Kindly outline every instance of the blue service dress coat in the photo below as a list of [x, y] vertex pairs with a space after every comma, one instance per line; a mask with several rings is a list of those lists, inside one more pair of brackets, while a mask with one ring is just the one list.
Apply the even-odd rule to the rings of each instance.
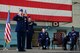
[[41, 32], [40, 31], [38, 38], [39, 43], [42, 47], [45, 46], [45, 48], [49, 46], [50, 42], [50, 40], [48, 32], [43, 32], [45, 33]]
[[22, 17], [18, 15], [17, 15], [12, 19], [17, 22], [16, 29], [15, 30], [16, 32], [20, 31], [24, 31], [28, 30], [28, 24], [27, 17], [24, 16]]
[[79, 32], [75, 31], [73, 32], [69, 32], [68, 35], [69, 39], [73, 45], [76, 41], [76, 40], [79, 36]]
[[71, 32], [70, 33], [69, 31], [68, 36], [64, 37], [63, 40], [63, 44], [64, 50], [68, 49], [66, 47], [67, 42], [70, 41], [70, 50], [73, 50], [74, 46], [76, 43], [79, 36], [79, 32], [75, 31]]
[[33, 36], [34, 30], [34, 26], [37, 26], [37, 24], [32, 21], [30, 22], [28, 22], [28, 33], [32, 34]]
[[28, 28], [28, 22], [27, 17], [23, 16], [24, 17], [17, 15], [15, 16], [14, 16], [13, 20], [17, 22], [15, 31], [17, 32], [17, 41], [18, 51], [24, 51], [25, 47], [25, 36], [27, 35], [26, 32]]
[[31, 21], [32, 22], [28, 22], [28, 30], [26, 38], [27, 36], [27, 40], [26, 44], [27, 42], [26, 47], [28, 49], [32, 49], [32, 43], [31, 45], [32, 40], [32, 37], [34, 33], [34, 26], [38, 25], [37, 24]]

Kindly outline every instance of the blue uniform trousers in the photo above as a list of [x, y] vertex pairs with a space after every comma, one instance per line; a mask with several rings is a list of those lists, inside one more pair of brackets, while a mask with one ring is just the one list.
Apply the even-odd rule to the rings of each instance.
[[73, 48], [76, 43], [76, 39], [74, 38], [69, 38], [65, 37], [64, 39], [63, 37], [63, 45], [64, 49], [68, 49], [66, 47], [67, 42], [70, 41], [71, 42], [70, 45], [70, 50], [73, 50]]
[[26, 40], [27, 45], [26, 43], [26, 49], [32, 49], [32, 43], [31, 45], [32, 41], [32, 38], [33, 34], [31, 33], [27, 33], [27, 38], [26, 36], [27, 42]]
[[17, 42], [18, 50], [24, 50], [25, 48], [25, 32], [20, 32], [22, 31], [18, 32], [17, 33]]
[[42, 46], [43, 49], [46, 49], [47, 46], [48, 48], [49, 44], [49, 39], [40, 39], [39, 41], [39, 45]]

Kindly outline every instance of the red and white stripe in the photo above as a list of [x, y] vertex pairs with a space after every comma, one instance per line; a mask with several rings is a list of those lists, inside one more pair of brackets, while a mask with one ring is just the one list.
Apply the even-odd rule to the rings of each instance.
[[14, 0], [4, 0], [0, 1], [0, 19], [6, 19], [8, 7], [8, 5], [12, 6], [10, 8], [11, 15], [10, 13], [11, 19], [12, 19], [15, 14], [18, 13], [20, 7], [21, 8], [25, 10], [26, 9], [29, 16], [31, 16], [32, 19], [36, 21], [50, 21], [55, 22], [53, 21], [64, 22], [72, 22], [72, 1], [70, 0], [16, 0], [18, 1]]
[[11, 41], [11, 34], [10, 29], [11, 31], [10, 24], [11, 23], [6, 23], [5, 31], [5, 35], [4, 38], [7, 44], [8, 43]]

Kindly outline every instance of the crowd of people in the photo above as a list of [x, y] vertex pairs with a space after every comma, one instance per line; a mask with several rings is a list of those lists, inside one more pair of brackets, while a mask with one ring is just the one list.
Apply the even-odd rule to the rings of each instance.
[[[17, 43], [18, 51], [25, 51], [25, 49], [32, 49], [32, 45], [31, 47], [32, 43], [31, 45], [32, 39], [32, 35], [33, 37], [34, 31], [33, 26], [37, 26], [36, 22], [35, 24], [34, 21], [32, 21], [30, 17], [29, 17], [25, 15], [27, 14], [23, 13], [23, 9], [20, 9], [18, 14], [17, 15], [13, 17], [13, 20], [17, 22], [16, 29], [15, 30], [17, 33]], [[72, 32], [70, 32], [69, 31], [68, 36], [64, 37], [62, 41], [62, 43], [64, 50], [67, 50], [66, 45], [68, 41], [71, 41], [70, 50], [73, 50], [74, 44], [76, 44], [77, 40], [79, 36], [79, 32], [75, 31], [73, 26], [72, 28]], [[42, 48], [42, 49], [46, 49], [49, 48], [50, 42], [50, 38], [48, 32], [44, 29], [46, 28], [42, 28], [42, 30], [39, 34], [38, 38], [39, 46], [43, 47]], [[26, 46], [25, 44], [26, 42]]]

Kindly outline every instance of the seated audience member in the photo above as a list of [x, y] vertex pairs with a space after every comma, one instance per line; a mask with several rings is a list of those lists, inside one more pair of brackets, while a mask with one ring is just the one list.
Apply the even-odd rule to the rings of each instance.
[[70, 50], [73, 50], [74, 49], [74, 45], [76, 45], [77, 40], [79, 36], [79, 32], [75, 31], [73, 25], [72, 27], [72, 31], [67, 34], [69, 35], [63, 38], [63, 44], [64, 50], [67, 50], [66, 45], [68, 41], [72, 42], [70, 44]]
[[42, 46], [42, 49], [48, 49], [48, 48], [50, 44], [50, 40], [48, 32], [46, 32], [46, 31], [43, 27], [42, 30], [39, 34], [38, 39], [40, 46]]

